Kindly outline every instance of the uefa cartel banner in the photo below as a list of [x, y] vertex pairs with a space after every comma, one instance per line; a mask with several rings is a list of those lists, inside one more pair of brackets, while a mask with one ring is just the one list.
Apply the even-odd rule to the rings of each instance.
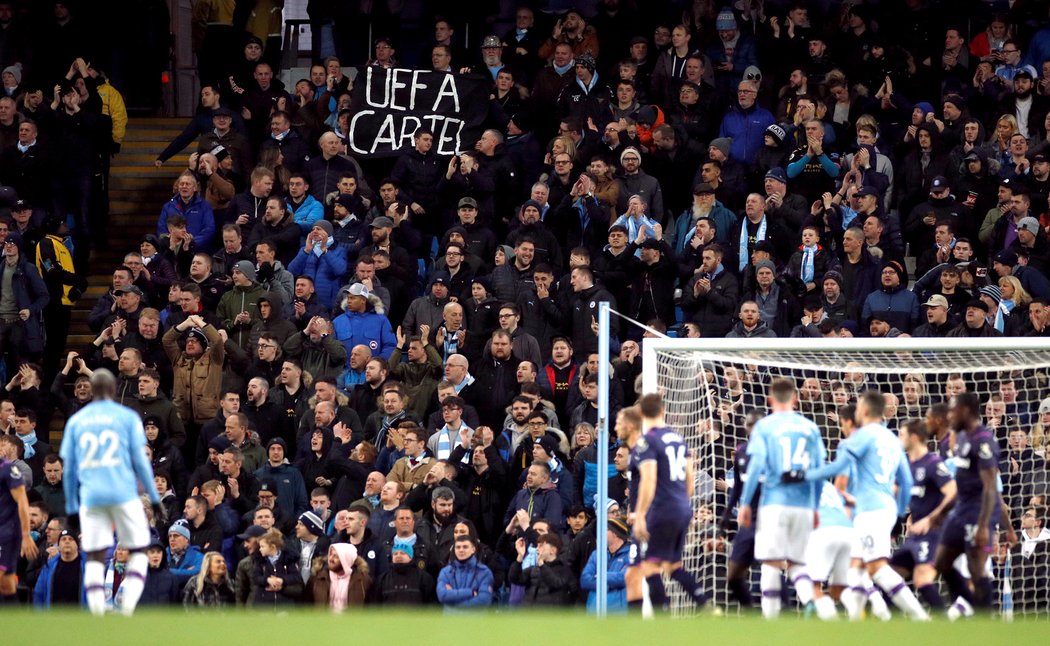
[[473, 146], [480, 137], [482, 124], [487, 114], [490, 84], [480, 77], [466, 77], [443, 72], [405, 69], [388, 69], [369, 66], [360, 70], [354, 84], [352, 101], [349, 144], [351, 154], [367, 157], [393, 156], [413, 145], [413, 134], [421, 127], [430, 129], [434, 134], [433, 152], [442, 156], [450, 156]]

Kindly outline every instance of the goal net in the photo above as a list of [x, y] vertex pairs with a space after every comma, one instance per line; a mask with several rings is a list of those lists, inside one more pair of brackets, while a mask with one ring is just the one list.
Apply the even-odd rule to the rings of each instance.
[[[995, 433], [1001, 447], [1002, 494], [1020, 543], [1007, 551], [1001, 531], [991, 555], [999, 607], [1018, 616], [1049, 616], [1050, 605], [1050, 531], [1046, 531], [1050, 472], [1045, 458], [1050, 422], [1050, 340], [1015, 338], [956, 340], [906, 338], [892, 339], [645, 339], [643, 350], [643, 391], [663, 394], [667, 419], [686, 439], [696, 459], [695, 514], [686, 549], [685, 564], [715, 595], [716, 606], [733, 613], [740, 607], [727, 593], [726, 577], [731, 543], [736, 531], [735, 510], [730, 510], [726, 541], [719, 540], [718, 529], [736, 475], [733, 470], [734, 450], [745, 438], [748, 413], [766, 414], [766, 387], [776, 377], [792, 378], [799, 390], [799, 410], [820, 427], [831, 459], [841, 436], [837, 412], [840, 406], [857, 402], [857, 394], [871, 387], [884, 393], [888, 423], [894, 430], [909, 418], [924, 417], [928, 407], [962, 390], [979, 393], [984, 421]], [[693, 604], [674, 585], [668, 587], [676, 613], [690, 612]], [[752, 597], [758, 603], [757, 565], [750, 569]]]

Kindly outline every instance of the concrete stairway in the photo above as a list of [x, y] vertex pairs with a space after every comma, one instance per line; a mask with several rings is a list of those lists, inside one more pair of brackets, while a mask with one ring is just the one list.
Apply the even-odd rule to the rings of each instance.
[[88, 290], [75, 306], [72, 317], [69, 344], [70, 348], [86, 347], [95, 338], [87, 325], [87, 317], [99, 297], [105, 294], [111, 283], [112, 270], [121, 264], [124, 254], [138, 249], [141, 237], [155, 229], [161, 207], [172, 195], [172, 185], [179, 172], [186, 167], [187, 158], [194, 145], [167, 162], [162, 168], [156, 168], [153, 163], [157, 156], [188, 122], [186, 118], [141, 118], [130, 120], [121, 152], [114, 158], [111, 170], [110, 203], [110, 220], [107, 234], [110, 244], [109, 250], [97, 250], [92, 253]]

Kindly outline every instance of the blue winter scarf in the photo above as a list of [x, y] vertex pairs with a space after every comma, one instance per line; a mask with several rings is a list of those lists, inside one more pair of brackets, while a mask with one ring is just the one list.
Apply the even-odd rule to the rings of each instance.
[[[741, 223], [741, 227], [738, 254], [739, 271], [743, 272], [750, 260], [750, 255], [748, 252], [748, 225], [750, 221], [745, 217]], [[764, 214], [755, 237], [756, 242], [764, 240], [766, 235], [767, 223], [767, 219]]]
[[25, 435], [18, 435], [19, 439], [24, 443], [24, 460], [28, 461], [35, 456], [35, 450], [34, 446], [38, 440], [35, 430], [30, 433]]

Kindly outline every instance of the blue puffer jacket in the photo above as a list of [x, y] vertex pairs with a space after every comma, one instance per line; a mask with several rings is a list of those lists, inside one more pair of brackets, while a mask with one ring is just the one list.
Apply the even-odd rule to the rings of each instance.
[[[57, 554], [48, 559], [47, 563], [41, 571], [33, 592], [33, 605], [37, 608], [50, 608], [52, 599], [52, 589], [53, 579], [57, 562], [61, 557]], [[79, 558], [81, 571], [81, 580], [83, 580], [83, 573], [86, 562], [86, 557], [84, 553], [81, 553]], [[81, 587], [80, 601], [82, 606], [86, 606], [86, 595], [82, 585]]]
[[178, 564], [174, 563], [170, 548], [165, 548], [165, 557], [169, 565], [169, 570], [176, 578], [178, 589], [181, 591], [190, 578], [199, 573], [203, 563], [203, 554], [198, 547], [194, 545], [189, 545], [182, 559]]
[[764, 144], [764, 134], [767, 127], [775, 122], [773, 115], [767, 110], [756, 104], [744, 111], [737, 103], [725, 116], [720, 127], [719, 137], [728, 137], [732, 138], [730, 158], [741, 163], [750, 168], [754, 162], [754, 157]]
[[336, 297], [342, 284], [348, 266], [346, 249], [337, 243], [319, 256], [301, 249], [289, 265], [288, 270], [297, 277], [305, 275], [313, 280], [318, 299], [327, 306], [336, 306]]
[[288, 210], [293, 213], [295, 223], [299, 226], [302, 233], [300, 240], [301, 244], [305, 243], [306, 234], [311, 230], [315, 222], [324, 218], [324, 209], [322, 204], [311, 195], [308, 194], [299, 206], [295, 208], [289, 201]]
[[479, 564], [475, 555], [465, 561], [460, 561], [454, 558], [440, 571], [437, 584], [437, 598], [447, 609], [476, 607], [483, 608], [492, 605], [493, 574], [487, 566]]
[[[627, 611], [627, 602], [625, 578], [625, 573], [630, 563], [630, 543], [626, 542], [614, 553], [609, 555], [607, 571], [607, 611], [615, 613], [622, 613]], [[597, 552], [592, 552], [581, 575], [580, 588], [588, 591], [587, 606], [588, 612], [592, 613], [596, 612], [597, 569]]]
[[530, 521], [542, 518], [549, 520], [553, 529], [560, 531], [564, 528], [564, 517], [562, 500], [555, 484], [548, 482], [547, 484], [535, 490], [524, 487], [516, 493], [507, 509], [503, 522], [505, 527], [518, 510], [531, 510]]
[[188, 233], [192, 235], [197, 246], [203, 250], [211, 251], [211, 243], [215, 235], [215, 218], [211, 205], [198, 193], [194, 194], [189, 203], [184, 203], [179, 195], [175, 195], [163, 206], [158, 223], [157, 232], [159, 236], [168, 234], [167, 220], [171, 215], [180, 214], [186, 218]]
[[390, 322], [383, 314], [374, 311], [365, 313], [345, 312], [334, 319], [333, 323], [335, 336], [345, 346], [347, 351], [346, 368], [349, 369], [349, 358], [354, 346], [360, 344], [366, 345], [372, 352], [373, 356], [380, 356], [388, 361], [397, 343]]
[[[892, 290], [883, 289], [870, 293], [863, 305], [861, 322], [865, 324], [872, 315], [877, 313], [883, 315], [889, 324], [904, 333], [909, 333], [919, 324], [920, 310], [919, 300], [915, 293], [901, 286]], [[866, 336], [867, 329], [862, 330]]]

